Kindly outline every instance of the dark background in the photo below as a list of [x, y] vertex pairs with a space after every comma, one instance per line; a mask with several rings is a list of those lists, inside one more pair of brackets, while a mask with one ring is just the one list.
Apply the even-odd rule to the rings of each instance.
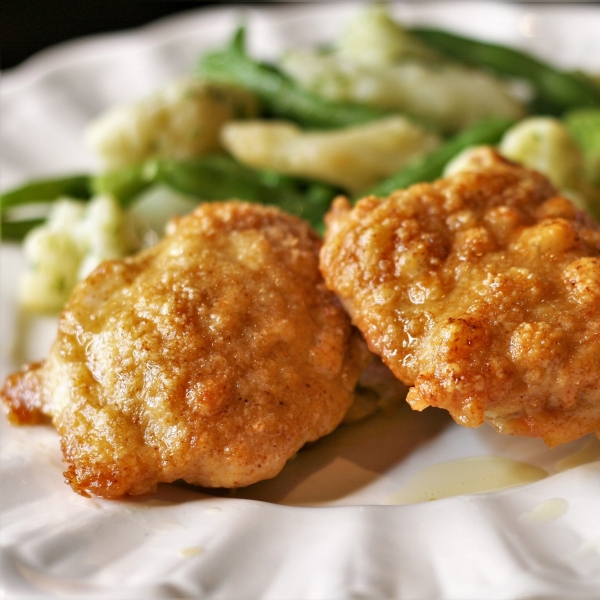
[[[44, 48], [66, 40], [92, 34], [136, 27], [168, 15], [192, 9], [199, 6], [226, 4], [232, 4], [232, 2], [221, 1], [205, 2], [201, 0], [174, 1], [130, 0], [1, 0], [0, 5], [0, 66], [5, 69], [15, 66], [36, 52]], [[597, 3], [596, 0], [590, 0], [584, 3]]]
[[0, 66], [5, 69], [15, 66], [39, 50], [66, 40], [92, 34], [136, 27], [165, 16], [202, 6], [224, 4], [229, 2], [204, 2], [200, 0], [178, 1], [126, 0], [1, 0], [0, 5]]

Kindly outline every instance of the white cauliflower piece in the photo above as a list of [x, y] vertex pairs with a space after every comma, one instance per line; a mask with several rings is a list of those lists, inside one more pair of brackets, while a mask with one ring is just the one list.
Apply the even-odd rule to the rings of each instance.
[[[587, 211], [598, 218], [598, 193], [586, 179], [584, 161], [582, 152], [567, 128], [560, 120], [550, 117], [531, 117], [523, 120], [512, 127], [505, 133], [498, 146], [498, 151], [507, 158], [544, 174], [561, 193], [572, 201], [579, 208]], [[446, 166], [444, 170], [445, 177], [470, 169], [472, 156], [476, 156], [480, 147], [472, 147], [464, 150], [453, 158]]]
[[429, 60], [437, 58], [438, 54], [404, 29], [400, 24], [393, 20], [385, 8], [377, 6], [349, 22], [338, 41], [337, 50], [340, 56], [345, 57], [355, 62], [365, 64], [390, 64], [407, 57], [418, 58]]
[[501, 154], [508, 158], [545, 174], [556, 187], [562, 190], [577, 189], [584, 178], [584, 167], [583, 156], [577, 144], [567, 128], [560, 120], [550, 117], [531, 117], [521, 121], [506, 132], [501, 141], [498, 148]]
[[99, 196], [91, 200], [89, 204], [66, 198], [55, 203], [46, 223], [32, 230], [24, 239], [24, 252], [29, 265], [22, 277], [19, 287], [19, 296], [22, 306], [33, 312], [44, 313], [54, 313], [61, 310], [77, 281], [84, 278], [102, 261], [125, 256], [130, 251], [125, 232], [125, 218], [124, 213], [115, 199], [109, 196]]
[[192, 211], [198, 204], [198, 198], [186, 196], [165, 185], [154, 185], [144, 192], [137, 196], [135, 201], [128, 210], [127, 215], [134, 236], [140, 247], [145, 248], [152, 246], [162, 238], [171, 219], [176, 215], [185, 215]]
[[129, 253], [125, 235], [125, 213], [113, 197], [106, 195], [95, 197], [86, 209], [86, 213], [83, 218], [73, 230], [73, 236], [82, 252], [82, 260], [79, 267], [77, 279], [81, 280], [88, 276], [101, 262], [122, 257]]
[[359, 193], [398, 170], [410, 160], [417, 158], [432, 150], [440, 143], [439, 137], [402, 117], [394, 116], [367, 124], [338, 130], [322, 131], [303, 131], [293, 123], [282, 121], [245, 121], [231, 122], [223, 128], [222, 139], [224, 147], [239, 161], [254, 168], [267, 169], [301, 177], [316, 179], [339, 186], [352, 193]]
[[462, 172], [468, 171], [473, 166], [477, 166], [477, 156], [480, 154], [481, 150], [485, 146], [471, 146], [466, 148], [453, 157], [446, 165], [442, 175], [444, 178], [452, 176]]
[[71, 238], [58, 231], [37, 227], [29, 233], [24, 244], [24, 251], [29, 264], [28, 269], [23, 274], [19, 283], [19, 297], [21, 305], [32, 312], [45, 313], [55, 313], [61, 310], [76, 282], [80, 261], [79, 249]]
[[109, 169], [135, 164], [151, 157], [164, 156], [175, 158], [189, 158], [220, 150], [219, 135], [221, 125], [230, 120], [256, 116], [258, 112], [258, 103], [254, 95], [243, 89], [222, 84], [214, 84], [191, 78], [187, 78], [172, 83], [161, 91], [135, 104], [116, 108], [101, 116], [90, 124], [86, 132], [87, 143], [103, 160]]
[[517, 119], [525, 114], [522, 104], [512, 95], [512, 88], [504, 81], [484, 72], [452, 63], [406, 60], [393, 64], [365, 64], [336, 53], [324, 54], [307, 50], [291, 52], [282, 59], [281, 68], [302, 87], [331, 100], [361, 103], [415, 116], [448, 131], [459, 130], [489, 116], [504, 116]]
[[588, 212], [596, 219], [600, 221], [600, 192], [590, 181], [587, 176], [584, 154], [567, 127], [562, 121], [551, 117], [530, 117], [518, 123], [506, 132], [499, 145], [499, 151], [508, 158], [540, 172], [547, 176], [554, 185], [579, 208]]

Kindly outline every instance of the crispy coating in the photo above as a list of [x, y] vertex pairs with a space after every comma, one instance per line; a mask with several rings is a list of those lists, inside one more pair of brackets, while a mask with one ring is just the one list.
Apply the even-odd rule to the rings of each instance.
[[486, 420], [503, 433], [540, 437], [551, 446], [591, 433], [600, 433], [600, 228], [557, 193], [543, 176], [504, 160], [491, 149], [481, 149], [467, 171], [430, 184], [419, 184], [383, 199], [367, 196], [352, 209], [345, 199], [337, 200], [327, 218], [328, 231], [321, 253], [321, 268], [328, 286], [339, 295], [373, 352], [378, 353], [398, 378], [412, 387], [406, 399], [415, 410], [435, 406], [447, 409], [458, 423], [475, 428]]
[[159, 244], [131, 258], [103, 263], [75, 290], [60, 319], [58, 336], [45, 363], [8, 378], [1, 393], [15, 421], [30, 422], [35, 419], [27, 413], [48, 412], [59, 433], [65, 458], [70, 465], [65, 475], [75, 491], [109, 497], [154, 492], [158, 483], [178, 480], [209, 487], [237, 487], [275, 476], [299, 448], [336, 428], [352, 402], [352, 392], [369, 353], [333, 293], [327, 290], [317, 267], [320, 241], [307, 224], [274, 208], [235, 202], [202, 205], [194, 213], [171, 224], [167, 237]]

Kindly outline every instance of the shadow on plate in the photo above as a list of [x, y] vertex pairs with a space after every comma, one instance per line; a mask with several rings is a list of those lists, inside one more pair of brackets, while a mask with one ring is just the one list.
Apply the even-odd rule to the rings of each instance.
[[200, 488], [178, 481], [178, 486], [212, 496], [243, 498], [287, 505], [317, 505], [335, 502], [352, 495], [374, 482], [389, 470], [409, 456], [420, 446], [437, 436], [452, 420], [445, 411], [430, 408], [421, 413], [413, 411], [404, 403], [399, 407], [379, 412], [363, 421], [342, 425], [329, 435], [312, 444], [307, 445], [292, 458], [277, 477], [235, 490]]

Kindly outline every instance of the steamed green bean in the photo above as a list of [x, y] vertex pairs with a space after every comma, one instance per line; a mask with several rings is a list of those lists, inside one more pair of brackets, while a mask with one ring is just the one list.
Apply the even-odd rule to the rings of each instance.
[[0, 195], [1, 235], [3, 241], [20, 241], [33, 228], [44, 222], [44, 218], [21, 218], [11, 219], [10, 214], [11, 210], [27, 205], [36, 204], [50, 203], [62, 197], [69, 197], [87, 201], [91, 195], [90, 176], [78, 174], [73, 176], [33, 181]]
[[197, 70], [198, 75], [212, 81], [237, 85], [253, 92], [258, 96], [263, 104], [263, 108], [269, 115], [292, 120], [307, 128], [335, 128], [361, 124], [381, 118], [390, 112], [358, 104], [333, 102], [303, 90], [273, 66], [258, 62], [250, 58], [245, 52], [245, 31], [241, 27], [236, 33], [229, 47], [224, 50], [208, 54], [201, 58]]
[[[317, 229], [321, 229], [323, 218], [333, 197], [339, 192], [338, 188], [319, 182], [309, 181], [272, 172], [254, 170], [239, 163], [227, 155], [211, 155], [202, 158], [182, 160], [170, 159], [154, 159], [144, 163], [93, 177], [83, 176], [45, 181], [39, 196], [31, 192], [29, 185], [12, 191], [5, 195], [15, 206], [16, 201], [21, 205], [37, 203], [41, 201], [49, 202], [68, 195], [65, 191], [72, 190], [79, 194], [70, 197], [85, 198], [91, 194], [112, 194], [123, 207], [128, 207], [145, 190], [153, 185], [162, 184], [182, 194], [204, 201], [235, 199], [274, 205], [290, 213], [306, 219]], [[21, 240], [31, 228], [42, 223], [43, 219], [29, 219], [6, 220], [3, 215], [2, 227], [4, 240]], [[81, 193], [82, 188], [65, 186], [63, 182], [73, 180], [84, 181], [91, 192]], [[61, 190], [52, 198], [51, 190]]]
[[1, 241], [11, 241], [18, 242], [22, 241], [29, 231], [45, 222], [45, 219], [39, 218], [35, 219], [27, 219], [15, 221], [7, 221], [3, 220], [1, 226]]
[[581, 148], [585, 160], [588, 177], [593, 181], [600, 184], [600, 108], [583, 108], [568, 112], [565, 116], [565, 122], [571, 133]]
[[600, 90], [591, 82], [574, 74], [562, 71], [521, 51], [501, 45], [479, 41], [440, 30], [427, 28], [414, 28], [409, 31], [433, 48], [457, 60], [479, 67], [490, 69], [502, 75], [524, 79], [532, 84], [536, 93], [535, 106], [538, 112], [548, 112], [558, 115], [569, 109], [584, 106], [600, 106]]
[[116, 197], [122, 206], [126, 207], [142, 192], [150, 186], [154, 181], [156, 177], [155, 166], [155, 160], [148, 163], [142, 163], [129, 167], [125, 167], [107, 172], [93, 177], [91, 181], [91, 186], [94, 194], [110, 194]]
[[486, 144], [496, 144], [501, 138], [504, 132], [515, 122], [509, 119], [499, 118], [491, 118], [480, 122], [458, 134], [422, 159], [408, 166], [389, 178], [381, 182], [369, 191], [370, 195], [385, 196], [399, 189], [403, 189], [415, 183], [432, 181], [441, 176], [446, 165], [452, 158], [467, 147]]
[[86, 175], [73, 175], [73, 176], [33, 181], [5, 193], [0, 196], [0, 211], [4, 218], [4, 211], [10, 208], [25, 204], [44, 202], [51, 202], [63, 196], [67, 196], [84, 200], [89, 199], [91, 195], [90, 182], [90, 176]]
[[257, 171], [242, 165], [226, 155], [213, 155], [201, 159], [181, 161], [163, 159], [158, 161], [156, 167], [156, 182], [162, 183], [183, 194], [193, 196], [205, 201], [236, 199], [275, 205], [287, 212], [300, 216], [308, 221], [315, 227], [319, 227], [332, 199], [338, 191], [331, 186], [314, 182], [309, 182], [268, 172]]

